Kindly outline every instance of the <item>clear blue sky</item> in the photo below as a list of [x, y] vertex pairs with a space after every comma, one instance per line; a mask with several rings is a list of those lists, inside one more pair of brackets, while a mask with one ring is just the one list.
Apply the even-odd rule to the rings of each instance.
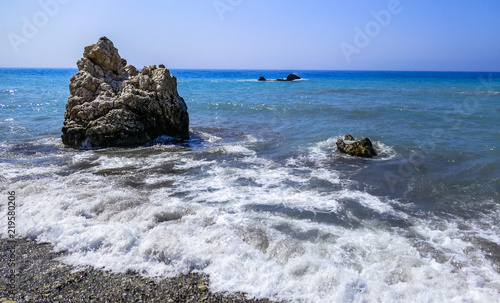
[[120, 55], [139, 68], [145, 65], [164, 63], [168, 68], [231, 69], [284, 69], [363, 70], [433, 70], [456, 71], [500, 71], [500, 0], [318, 0], [314, 1], [294, 0], [155, 0], [148, 1], [114, 0], [0, 0], [0, 67], [76, 67], [76, 62], [82, 55], [84, 46], [94, 43], [102, 36], [110, 38], [119, 50]]

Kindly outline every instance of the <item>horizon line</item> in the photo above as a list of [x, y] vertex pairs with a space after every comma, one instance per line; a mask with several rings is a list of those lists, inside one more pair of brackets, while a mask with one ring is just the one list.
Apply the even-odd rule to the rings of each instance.
[[[500, 71], [470, 70], [416, 70], [403, 70], [389, 69], [385, 70], [381, 69], [380, 70], [374, 69], [271, 69], [267, 68], [263, 69], [249, 68], [250, 69], [244, 68], [168, 68], [166, 69], [173, 70], [186, 70], [201, 71], [205, 70], [208, 71], [212, 70], [219, 71], [313, 71], [336, 72], [431, 72], [454, 73], [500, 73]], [[0, 65], [0, 69], [79, 69], [76, 67], [1, 67]]]

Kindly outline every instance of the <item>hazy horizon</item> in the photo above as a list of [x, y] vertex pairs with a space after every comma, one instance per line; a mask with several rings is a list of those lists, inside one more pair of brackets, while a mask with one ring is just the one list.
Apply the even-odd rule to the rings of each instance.
[[[203, 71], [280, 71], [292, 73], [297, 72], [305, 72], [309, 71], [320, 72], [398, 72], [421, 73], [500, 73], [500, 71], [473, 71], [475, 70], [468, 71], [464, 71], [428, 70], [337, 70], [315, 69], [250, 69], [228, 68], [223, 69], [217, 68], [170, 68], [166, 66], [166, 68], [173, 71], [177, 70], [196, 71], [196, 70]], [[60, 69], [62, 70], [67, 69], [71, 69], [78, 70], [75, 63], [75, 67], [14, 67], [16, 66], [10, 67], [0, 66], [0, 69]], [[140, 70], [144, 67], [134, 66]], [[152, 64], [157, 66], [159, 64]]]
[[152, 1], [146, 5], [130, 1], [113, 1], [33, 0], [25, 1], [5, 0], [0, 3], [0, 41], [0, 66], [7, 68], [76, 68], [76, 61], [82, 57], [84, 47], [94, 43], [103, 35], [111, 39], [122, 57], [136, 67], [163, 64], [171, 69], [269, 70], [390, 71], [500, 72], [500, 42], [496, 37], [500, 36], [500, 3], [485, 0], [472, 3], [464, 0], [449, 3], [412, 0], [388, 0], [378, 1], [360, 0], [353, 3], [321, 0], [313, 4], [280, 0], [269, 3], [262, 0], [195, 0], [188, 3]]

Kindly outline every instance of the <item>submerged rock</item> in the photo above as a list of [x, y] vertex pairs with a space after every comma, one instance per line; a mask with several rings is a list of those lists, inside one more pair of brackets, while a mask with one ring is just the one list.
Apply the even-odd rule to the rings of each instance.
[[[346, 143], [343, 139], [339, 139], [336, 143], [337, 147], [340, 152], [349, 154], [349, 155], [361, 157], [370, 158], [377, 155], [376, 151], [374, 150], [372, 142], [369, 138], [364, 138], [364, 139], [350, 143]], [[349, 134], [345, 136], [345, 140], [351, 141], [355, 140], [353, 136]]]
[[176, 79], [162, 64], [158, 69], [154, 64], [139, 71], [120, 57], [117, 50], [109, 39], [103, 37], [95, 44], [85, 47], [83, 57], [77, 63], [79, 71], [71, 77], [69, 86], [71, 95], [67, 100], [64, 124], [62, 131], [62, 140], [65, 145], [71, 147], [89, 147], [134, 146], [141, 145], [163, 135], [185, 139], [189, 139], [189, 118], [186, 105], [182, 97], [178, 95]]
[[267, 81], [265, 77], [261, 76], [262, 77], [259, 77], [258, 81]]

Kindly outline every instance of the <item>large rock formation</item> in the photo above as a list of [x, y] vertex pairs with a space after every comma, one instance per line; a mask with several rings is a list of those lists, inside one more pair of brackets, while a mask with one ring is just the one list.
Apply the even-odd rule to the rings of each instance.
[[354, 156], [369, 158], [378, 155], [374, 149], [371, 141], [369, 138], [365, 138], [362, 140], [356, 141], [352, 135], [347, 134], [344, 139], [350, 141], [355, 141], [350, 143], [346, 143], [343, 139], [339, 139], [336, 143], [337, 147], [339, 151]]
[[71, 77], [69, 86], [71, 95], [67, 100], [64, 125], [62, 129], [62, 141], [66, 146], [75, 147], [90, 147], [133, 146], [142, 145], [163, 135], [184, 139], [189, 139], [189, 118], [186, 105], [182, 97], [178, 95], [176, 78], [162, 65], [145, 67], [140, 71], [120, 57], [117, 50], [109, 39], [103, 37], [95, 44], [85, 47], [83, 57], [77, 63], [79, 71]]

